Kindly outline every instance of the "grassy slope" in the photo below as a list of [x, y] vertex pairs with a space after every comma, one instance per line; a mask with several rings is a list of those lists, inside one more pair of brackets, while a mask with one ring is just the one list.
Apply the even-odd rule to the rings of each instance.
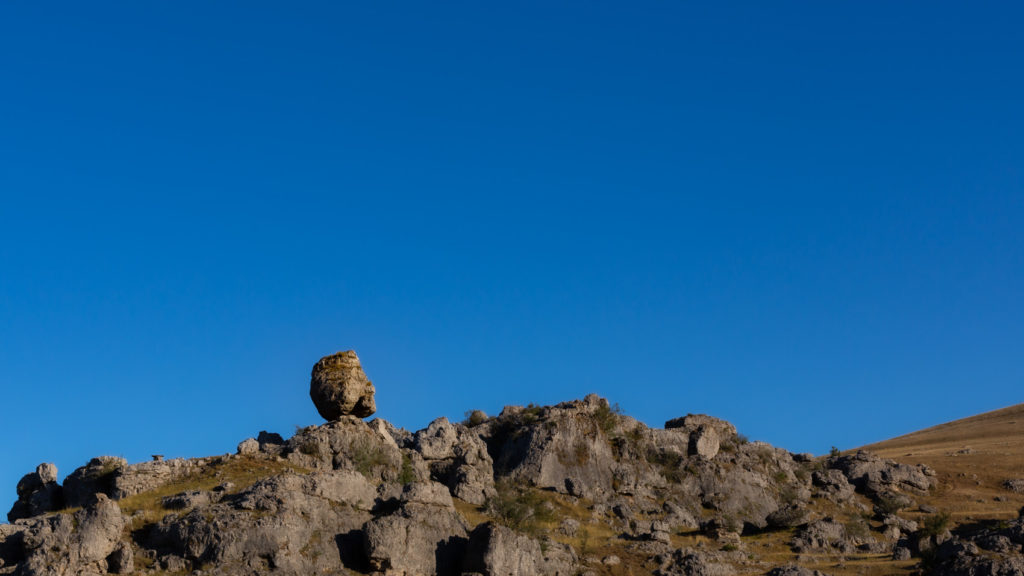
[[1015, 494], [1002, 487], [1003, 481], [1012, 478], [1024, 478], [1024, 403], [1010, 407], [939, 425], [892, 439], [862, 447], [884, 457], [911, 464], [926, 464], [937, 470], [940, 486], [933, 494], [921, 501], [951, 512], [956, 521], [990, 518], [1001, 519], [1015, 517], [1024, 502], [1024, 494]]

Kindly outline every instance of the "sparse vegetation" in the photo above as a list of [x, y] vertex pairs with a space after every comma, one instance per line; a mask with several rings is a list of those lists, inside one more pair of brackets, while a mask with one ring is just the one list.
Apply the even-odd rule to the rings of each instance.
[[519, 423], [522, 425], [528, 425], [534, 423], [540, 418], [543, 408], [534, 403], [530, 403], [518, 414], [519, 418]]
[[165, 509], [162, 504], [163, 498], [184, 492], [198, 490], [211, 490], [221, 484], [229, 483], [233, 485], [230, 491], [236, 493], [246, 489], [259, 480], [288, 472], [304, 474], [309, 471], [284, 461], [245, 457], [239, 457], [216, 462], [196, 473], [147, 492], [127, 497], [117, 502], [125, 514], [131, 516], [138, 512], [143, 513], [133, 519], [132, 529], [136, 529], [150, 523], [158, 521], [171, 511]]
[[415, 471], [413, 467], [411, 457], [407, 454], [402, 454], [402, 464], [397, 481], [404, 486], [405, 485], [415, 481], [416, 477]]
[[355, 468], [361, 474], [369, 479], [373, 480], [373, 473], [376, 468], [390, 464], [387, 455], [381, 447], [367, 443], [358, 443], [353, 446], [352, 462]]
[[846, 533], [850, 536], [863, 540], [870, 538], [870, 526], [863, 518], [855, 517], [845, 523], [845, 527]]
[[306, 438], [300, 445], [298, 449], [300, 453], [316, 458], [321, 458], [321, 452], [319, 444], [314, 439]]
[[661, 451], [652, 447], [646, 454], [646, 460], [653, 465], [657, 467], [660, 474], [670, 483], [677, 484], [681, 482], [683, 477], [682, 465], [684, 461], [684, 457], [681, 454], [669, 451]]
[[465, 412], [465, 418], [461, 423], [468, 428], [472, 428], [482, 424], [488, 420], [487, 414], [481, 410], [470, 410]]
[[829, 456], [833, 458], [839, 457], [841, 454], [841, 452], [837, 447], [833, 446], [830, 449]]
[[540, 531], [542, 524], [552, 522], [555, 516], [553, 507], [546, 505], [545, 501], [536, 490], [517, 484], [510, 480], [501, 480], [496, 485], [497, 494], [487, 502], [486, 511], [498, 522], [510, 528], [536, 536]]
[[618, 403], [610, 404], [606, 402], [602, 402], [594, 412], [593, 415], [594, 420], [597, 425], [599, 430], [608, 438], [614, 430], [623, 412]]

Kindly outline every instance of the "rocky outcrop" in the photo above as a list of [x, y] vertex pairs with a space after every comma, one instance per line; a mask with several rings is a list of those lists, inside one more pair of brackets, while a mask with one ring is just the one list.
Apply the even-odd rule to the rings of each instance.
[[216, 460], [216, 458], [207, 458], [189, 459], [178, 458], [170, 460], [157, 460], [128, 465], [117, 465], [112, 477], [112, 490], [110, 494], [114, 499], [120, 500], [138, 494], [151, 491], [200, 471]]
[[425, 462], [430, 471], [431, 478], [448, 486], [453, 496], [473, 504], [482, 505], [495, 494], [493, 464], [486, 445], [482, 439], [464, 426], [450, 423], [447, 419], [442, 417], [432, 422], [427, 428], [416, 433], [412, 439], [411, 446]]
[[929, 559], [925, 573], [934, 575], [973, 576], [1013, 576], [1024, 575], [1024, 509], [1016, 520], [996, 522], [971, 530], [961, 530], [957, 534], [945, 533], [938, 537], [922, 535], [916, 543], [917, 552]]
[[677, 549], [663, 559], [660, 567], [654, 571], [654, 576], [734, 576], [737, 572], [730, 564], [723, 562], [712, 554], [686, 549]]
[[605, 400], [592, 395], [581, 401], [568, 402], [549, 407], [507, 407], [498, 418], [476, 428], [486, 441], [493, 457], [496, 472], [500, 475], [538, 487], [576, 496], [593, 497], [613, 493], [613, 481], [617, 465], [607, 433], [615, 427], [616, 417]]
[[399, 501], [399, 507], [393, 513], [377, 517], [366, 523], [363, 528], [365, 553], [372, 570], [389, 574], [446, 575], [459, 573], [465, 553], [468, 537], [467, 527], [455, 509], [447, 487], [437, 483], [412, 483], [405, 486]]
[[854, 550], [857, 544], [848, 532], [845, 525], [832, 518], [825, 518], [806, 525], [797, 533], [792, 542], [793, 549], [798, 552], [833, 550], [844, 552], [850, 552]]
[[122, 458], [103, 456], [91, 460], [86, 466], [77, 469], [67, 476], [63, 484], [65, 501], [68, 507], [81, 507], [91, 500], [95, 494], [102, 494], [113, 497], [115, 493], [115, 481], [120, 471], [127, 466], [126, 460]]
[[18, 555], [24, 559], [18, 564], [19, 574], [25, 576], [75, 574], [103, 574], [108, 572], [107, 558], [120, 546], [125, 522], [118, 505], [103, 494], [97, 494], [83, 509], [71, 514], [62, 514], [37, 517], [23, 527]]
[[463, 571], [489, 576], [567, 576], [575, 573], [577, 569], [576, 555], [570, 547], [551, 540], [546, 541], [543, 545], [535, 539], [489, 521], [477, 527], [470, 536]]
[[344, 536], [357, 531], [370, 515], [377, 491], [363, 475], [349, 471], [333, 472], [316, 472], [309, 475], [287, 474], [268, 478], [235, 495], [211, 496], [211, 502], [181, 515], [171, 514], [139, 536], [139, 544], [152, 551], [162, 565], [176, 564], [186, 569], [207, 565], [218, 566], [225, 574], [278, 572], [286, 574], [304, 574], [343, 570], [346, 562], [357, 567], [362, 558], [361, 549]]
[[1017, 493], [1024, 493], [1024, 478], [1020, 479], [1008, 479], [1003, 483], [1003, 487], [1008, 490]]
[[310, 395], [320, 415], [327, 421], [335, 421], [343, 416], [368, 417], [376, 411], [374, 396], [375, 389], [366, 376], [354, 351], [349, 350], [324, 357], [316, 363], [312, 371], [310, 390]]
[[402, 454], [391, 438], [373, 429], [367, 422], [352, 416], [345, 416], [322, 426], [309, 427], [301, 430], [285, 443], [282, 453], [286, 459], [304, 468], [323, 470], [350, 470], [359, 472], [376, 481], [393, 482], [398, 478], [402, 465]]
[[812, 477], [813, 484], [818, 488], [821, 495], [836, 503], [844, 502], [850, 500], [854, 495], [855, 489], [842, 471], [833, 469], [827, 469], [813, 472]]
[[13, 522], [19, 519], [28, 518], [51, 511], [58, 510], [64, 507], [63, 489], [57, 482], [57, 467], [50, 463], [39, 464], [35, 471], [24, 476], [17, 484], [17, 490], [18, 499], [7, 516], [9, 521]]
[[832, 458], [829, 462], [829, 467], [841, 471], [857, 489], [871, 495], [881, 495], [887, 493], [906, 491], [913, 493], [923, 493], [935, 486], [935, 473], [926, 466], [912, 466], [881, 458], [865, 451], [859, 451], [854, 454]]

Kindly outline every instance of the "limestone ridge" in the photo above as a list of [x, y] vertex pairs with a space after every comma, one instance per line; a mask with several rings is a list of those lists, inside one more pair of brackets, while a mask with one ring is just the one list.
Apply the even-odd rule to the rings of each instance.
[[[375, 411], [373, 388], [353, 351], [321, 358], [312, 371], [310, 395], [327, 424], [300, 429], [289, 440], [267, 431], [241, 442], [233, 455], [129, 464], [120, 458], [96, 457], [58, 484], [56, 467], [44, 464], [17, 483], [18, 500], [0, 529], [0, 575], [142, 574], [251, 575], [362, 574], [401, 575], [551, 575], [651, 573], [661, 576], [755, 574], [813, 575], [821, 573], [799, 564], [810, 558], [879, 558], [903, 569], [920, 559], [955, 574], [1015, 574], [1024, 540], [1024, 519], [1011, 520], [975, 537], [922, 528], [902, 514], [936, 486], [935, 473], [925, 467], [901, 464], [863, 453], [816, 458], [745, 440], [730, 423], [704, 415], [689, 415], [668, 421], [663, 429], [649, 428], [595, 395], [551, 406], [508, 406], [495, 418], [475, 411], [461, 424], [440, 417], [423, 430], [408, 432], [381, 419], [361, 420]], [[749, 538], [780, 537], [784, 549], [763, 560], [760, 545]]]

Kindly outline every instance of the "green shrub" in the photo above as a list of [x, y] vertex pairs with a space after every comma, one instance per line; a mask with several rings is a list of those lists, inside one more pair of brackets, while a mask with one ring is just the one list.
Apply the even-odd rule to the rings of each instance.
[[619, 417], [624, 413], [618, 403], [609, 405], [607, 402], [602, 402], [594, 412], [593, 415], [594, 420], [601, 432], [608, 436], [612, 433], [618, 423]]
[[829, 456], [834, 458], [835, 457], [839, 457], [841, 454], [840, 450], [836, 447], [832, 446], [829, 453]]
[[397, 481], [404, 486], [415, 481], [416, 477], [415, 471], [413, 467], [411, 457], [407, 454], [402, 454], [402, 464]]
[[943, 511], [929, 516], [923, 519], [918, 532], [921, 536], [928, 537], [938, 536], [946, 531], [950, 527], [951, 515], [947, 512]]
[[496, 485], [496, 495], [489, 499], [486, 504], [487, 511], [497, 522], [514, 530], [537, 536], [544, 523], [553, 521], [555, 515], [553, 510], [545, 505], [545, 501], [538, 492], [525, 487], [508, 480], [500, 480]]

